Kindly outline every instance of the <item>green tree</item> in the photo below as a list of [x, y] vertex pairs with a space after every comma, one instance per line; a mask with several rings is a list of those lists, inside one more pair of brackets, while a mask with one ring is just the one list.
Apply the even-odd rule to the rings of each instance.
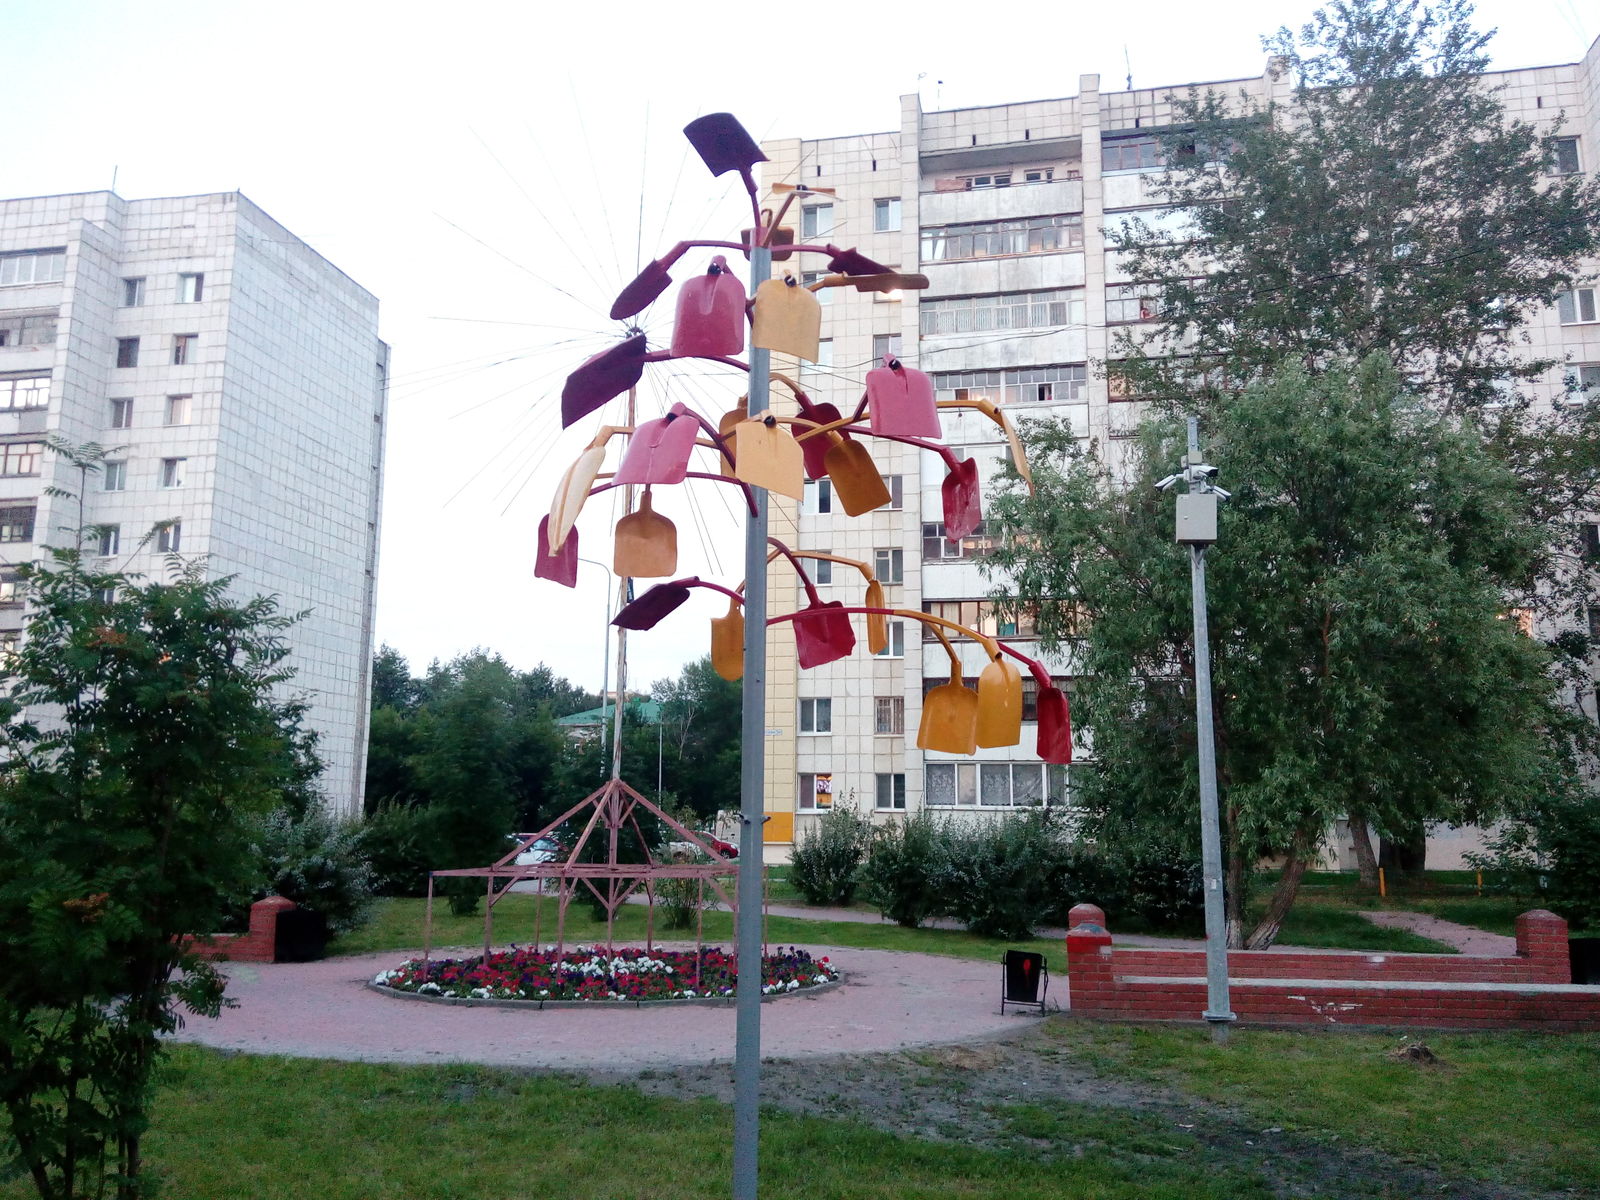
[[703, 818], [739, 806], [741, 747], [740, 743], [742, 691], [739, 681], [727, 681], [717, 675], [708, 656], [685, 665], [676, 679], [657, 681], [651, 693], [660, 704], [665, 761], [664, 772], [666, 788]]
[[[1206, 446], [1233, 488], [1208, 565], [1218, 773], [1222, 792], [1230, 943], [1270, 945], [1322, 838], [1334, 818], [1359, 811], [1388, 833], [1428, 820], [1481, 821], [1573, 787], [1571, 751], [1588, 726], [1560, 703], [1561, 674], [1581, 664], [1525, 634], [1508, 615], [1508, 597], [1527, 595], [1552, 533], [1529, 513], [1516, 475], [1491, 453], [1473, 426], [1405, 395], [1392, 368], [1377, 354], [1356, 368], [1309, 374], [1296, 365], [1241, 392], [1219, 395], [1208, 409]], [[1182, 458], [1184, 430], [1176, 420], [1148, 419], [1120, 479], [1058, 423], [1031, 431], [1037, 493], [999, 499], [994, 514], [1015, 536], [994, 557], [1024, 603], [1036, 605], [1045, 646], [1075, 654], [1080, 717], [1093, 732], [1095, 760], [1081, 793], [1103, 843], [1123, 846], [1157, 834], [1198, 840], [1188, 550], [1173, 541], [1173, 501], [1153, 485]], [[1281, 856], [1286, 866], [1260, 924], [1245, 934], [1246, 875], [1262, 856]]]
[[20, 568], [31, 594], [25, 642], [9, 663], [0, 776], [0, 972], [0, 1099], [7, 1113], [9, 1154], [46, 1200], [102, 1195], [111, 1185], [123, 1199], [150, 1193], [141, 1153], [161, 1036], [176, 1028], [182, 1011], [214, 1016], [223, 1002], [223, 978], [186, 948], [185, 936], [217, 929], [230, 899], [251, 880], [243, 816], [278, 803], [299, 772], [292, 715], [273, 695], [287, 683], [285, 632], [292, 622], [271, 599], [231, 600], [228, 579], [205, 580], [200, 563], [178, 566], [170, 584], [86, 570], [77, 551], [51, 550], [45, 565]]

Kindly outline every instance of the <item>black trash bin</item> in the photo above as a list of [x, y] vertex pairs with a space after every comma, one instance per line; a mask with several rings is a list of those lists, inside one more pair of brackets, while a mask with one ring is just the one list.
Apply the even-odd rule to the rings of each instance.
[[1569, 938], [1569, 952], [1571, 968], [1571, 979], [1574, 984], [1600, 985], [1600, 937]]
[[1003, 957], [1003, 990], [1001, 1008], [1002, 1015], [1007, 1004], [1035, 1007], [1043, 1014], [1048, 986], [1048, 966], [1043, 955], [1033, 952], [1007, 950]]
[[305, 908], [295, 908], [280, 912], [277, 917], [274, 962], [298, 963], [318, 960], [325, 956], [329, 935], [326, 919], [322, 914]]

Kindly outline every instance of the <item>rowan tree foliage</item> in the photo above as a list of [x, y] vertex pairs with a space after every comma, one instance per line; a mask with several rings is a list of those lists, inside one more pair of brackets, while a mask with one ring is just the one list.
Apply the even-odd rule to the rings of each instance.
[[222, 976], [186, 948], [184, 936], [218, 929], [234, 894], [251, 882], [245, 816], [270, 808], [301, 783], [294, 707], [274, 697], [287, 680], [285, 634], [292, 622], [271, 599], [233, 600], [227, 579], [205, 580], [202, 565], [169, 563], [175, 574], [166, 584], [88, 570], [76, 551], [53, 550], [43, 565], [21, 567], [30, 600], [26, 639], [6, 667], [6, 696], [0, 703], [0, 975], [0, 1101], [7, 1111], [7, 1155], [46, 1200], [150, 1194], [140, 1152], [161, 1038], [189, 1014], [214, 1015], [224, 1001]]
[[[1207, 556], [1217, 760], [1224, 820], [1225, 890], [1231, 945], [1270, 945], [1310, 861], [1335, 818], [1357, 812], [1391, 835], [1426, 820], [1483, 821], [1575, 787], [1573, 756], [1590, 725], [1561, 702], [1563, 673], [1581, 665], [1524, 632], [1508, 598], [1527, 594], [1551, 533], [1528, 513], [1518, 481], [1470, 424], [1405, 394], [1391, 365], [1376, 354], [1357, 366], [1311, 374], [1295, 365], [1210, 405], [1205, 438], [1208, 460], [1224, 464], [1233, 498], [1222, 506], [1218, 540]], [[1098, 837], [1116, 846], [1172, 835], [1198, 844], [1189, 549], [1174, 542], [1173, 500], [1154, 486], [1182, 458], [1186, 432], [1176, 420], [1153, 417], [1142, 428], [1125, 473], [1117, 477], [1062, 424], [1037, 425], [1030, 431], [1036, 493], [998, 498], [993, 513], [1014, 535], [994, 556], [1023, 602], [1037, 605], [1043, 642], [1076, 656], [1078, 717], [1093, 731], [1094, 766], [1078, 791]], [[1247, 875], [1263, 856], [1281, 856], [1286, 865], [1263, 920], [1246, 932]]]

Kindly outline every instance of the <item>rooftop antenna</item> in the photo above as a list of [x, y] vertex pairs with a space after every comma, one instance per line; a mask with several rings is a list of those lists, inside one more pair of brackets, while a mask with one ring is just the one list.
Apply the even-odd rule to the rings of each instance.
[[1126, 89], [1131, 91], [1133, 87], [1133, 79], [1131, 69], [1131, 60], [1126, 43], [1124, 47], [1125, 61], [1125, 65], [1127, 70], [1126, 81]]
[[116, 185], [119, 166], [114, 164], [113, 169], [109, 191], [116, 193]]

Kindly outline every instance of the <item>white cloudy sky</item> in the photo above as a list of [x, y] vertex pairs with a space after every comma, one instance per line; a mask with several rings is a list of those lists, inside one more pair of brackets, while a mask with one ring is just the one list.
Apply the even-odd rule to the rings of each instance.
[[[587, 436], [559, 433], [558, 392], [565, 373], [617, 332], [603, 311], [637, 263], [686, 236], [723, 236], [738, 226], [737, 184], [711, 181], [678, 132], [700, 112], [732, 110], [757, 137], [841, 135], [896, 127], [900, 95], [920, 90], [926, 109], [1071, 95], [1081, 73], [1100, 73], [1104, 90], [1122, 87], [1129, 65], [1137, 87], [1245, 77], [1261, 71], [1260, 34], [1309, 14], [1313, 0], [1147, 0], [1138, 6], [1017, 0], [995, 8], [942, 2], [843, 5], [457, 3], [449, 5], [353, 0], [0, 0], [0, 99], [9, 118], [0, 157], [1, 197], [115, 188], [129, 198], [239, 189], [382, 299], [382, 334], [393, 346], [393, 381], [377, 632], [421, 668], [428, 660], [485, 645], [525, 668], [542, 661], [588, 687], [599, 687], [605, 572], [585, 565], [575, 594], [532, 578], [534, 532], [560, 474]], [[1591, 0], [1483, 0], [1479, 24], [1501, 29], [1492, 47], [1497, 67], [1576, 61], [1600, 30]], [[726, 579], [740, 567], [738, 536], [721, 495], [704, 495], [698, 523], [682, 496], [657, 500], [679, 523], [684, 568]], [[704, 624], [681, 618], [631, 642], [636, 681], [657, 679], [704, 650]], [[583, 553], [609, 563], [604, 504], [582, 522]], [[673, 386], [714, 406], [702, 381], [678, 379]], [[816, 20], [760, 29], [770, 13]], [[723, 547], [708, 561], [702, 542]]]

